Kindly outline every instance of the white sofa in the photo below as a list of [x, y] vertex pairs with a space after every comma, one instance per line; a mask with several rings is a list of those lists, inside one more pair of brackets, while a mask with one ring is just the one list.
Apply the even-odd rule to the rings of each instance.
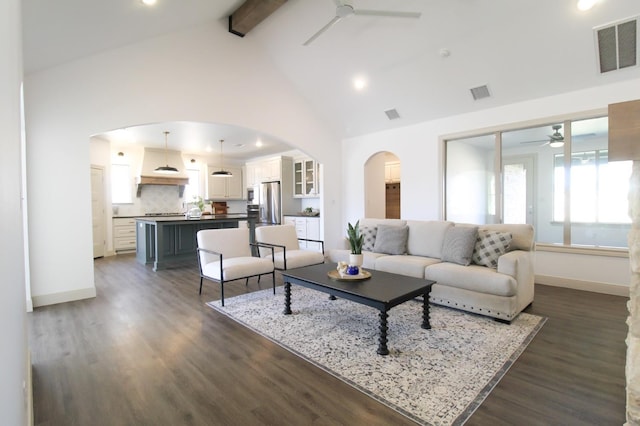
[[[428, 221], [364, 218], [359, 221], [361, 229], [369, 241], [365, 241], [363, 268], [428, 279], [435, 281], [430, 296], [430, 302], [492, 317], [505, 322], [510, 322], [525, 308], [533, 302], [534, 292], [534, 270], [533, 265], [534, 231], [532, 226], [523, 224], [502, 224], [484, 225], [456, 224], [446, 221]], [[393, 241], [398, 247], [387, 247], [384, 241], [390, 230], [397, 236], [402, 228], [406, 234], [405, 254], [396, 254], [403, 241]], [[484, 258], [479, 254], [486, 245], [487, 239], [501, 238], [500, 245], [509, 247], [489, 251], [490, 259]], [[348, 261], [349, 250], [345, 244], [345, 248], [331, 250], [328, 257], [333, 262]], [[470, 256], [480, 263], [495, 264], [495, 267], [474, 264]], [[382, 231], [383, 238], [373, 237], [376, 231]], [[471, 250], [469, 242], [473, 238]], [[388, 226], [399, 227], [393, 229]]]

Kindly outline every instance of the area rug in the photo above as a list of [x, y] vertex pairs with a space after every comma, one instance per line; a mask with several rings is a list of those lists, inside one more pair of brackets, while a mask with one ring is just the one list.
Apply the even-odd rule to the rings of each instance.
[[224, 307], [217, 301], [209, 302], [208, 305], [420, 424], [427, 425], [461, 425], [469, 418], [524, 350], [545, 322], [545, 318], [522, 313], [509, 325], [497, 322], [492, 319], [431, 304], [431, 330], [421, 329], [422, 301], [413, 300], [395, 307], [389, 311], [388, 328], [389, 356], [377, 356], [378, 332], [378, 310], [343, 299], [329, 300], [327, 294], [292, 285], [292, 315], [283, 315], [284, 302], [283, 287], [278, 287], [275, 297], [270, 289], [225, 299]]

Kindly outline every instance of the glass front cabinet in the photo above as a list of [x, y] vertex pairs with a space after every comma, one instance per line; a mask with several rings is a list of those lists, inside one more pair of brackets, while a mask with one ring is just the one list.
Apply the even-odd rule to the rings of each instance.
[[318, 165], [314, 160], [307, 158], [295, 160], [293, 170], [294, 192], [293, 196], [300, 198], [317, 198], [319, 195], [318, 180]]

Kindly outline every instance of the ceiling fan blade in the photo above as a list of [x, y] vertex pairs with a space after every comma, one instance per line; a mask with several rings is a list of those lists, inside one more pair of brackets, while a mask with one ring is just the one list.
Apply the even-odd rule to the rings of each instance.
[[341, 18], [337, 16], [335, 16], [332, 20], [313, 35], [306, 41], [303, 44], [303, 46], [307, 46], [311, 43], [323, 33], [340, 20]]
[[542, 142], [549, 143], [549, 140], [545, 139], [541, 140], [527, 141], [520, 142], [520, 144], [525, 144], [538, 143]]
[[354, 15], [367, 16], [393, 17], [404, 18], [420, 18], [421, 14], [420, 12], [410, 12], [392, 11], [372, 10], [354, 9], [353, 13]]

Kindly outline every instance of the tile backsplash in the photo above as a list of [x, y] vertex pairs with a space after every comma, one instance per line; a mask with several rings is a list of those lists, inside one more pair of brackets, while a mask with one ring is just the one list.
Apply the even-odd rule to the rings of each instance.
[[132, 204], [122, 204], [114, 205], [113, 212], [113, 216], [132, 216], [143, 215], [146, 213], [176, 213], [183, 212], [187, 209], [183, 205], [184, 199], [179, 197], [179, 190], [177, 186], [154, 185], [147, 185], [142, 188], [140, 197], [135, 197]]

